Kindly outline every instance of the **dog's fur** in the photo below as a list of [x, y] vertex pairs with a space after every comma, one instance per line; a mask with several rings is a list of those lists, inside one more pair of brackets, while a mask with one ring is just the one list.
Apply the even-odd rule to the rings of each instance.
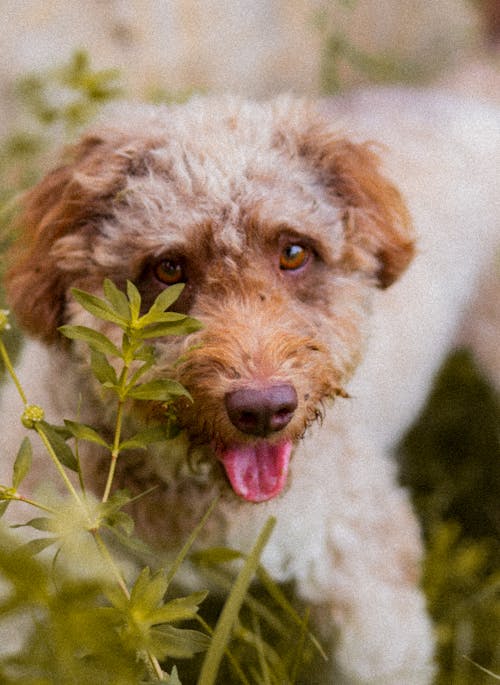
[[[69, 296], [72, 285], [98, 294], [105, 276], [121, 286], [133, 279], [148, 306], [163, 287], [156, 266], [167, 258], [181, 265], [187, 285], [176, 307], [200, 319], [204, 328], [184, 339], [156, 339], [157, 375], [178, 378], [192, 393], [195, 402], [182, 413], [185, 430], [168, 449], [156, 446], [147, 454], [122, 456], [117, 483], [137, 493], [156, 483], [160, 487], [137, 503], [135, 514], [142, 533], [162, 547], [175, 546], [185, 538], [217, 490], [226, 493], [204, 540], [249, 549], [266, 518], [275, 514], [278, 525], [263, 561], [278, 580], [294, 578], [304, 599], [319, 606], [338, 630], [334, 670], [342, 683], [429, 684], [433, 671], [433, 638], [419, 586], [420, 534], [405, 492], [398, 488], [389, 450], [424, 401], [432, 377], [464, 317], [474, 283], [498, 242], [500, 218], [500, 116], [493, 110], [434, 94], [382, 91], [355, 95], [315, 106], [286, 97], [263, 105], [231, 99], [196, 99], [183, 106], [134, 108], [114, 115], [81, 139], [66, 161], [26, 196], [23, 218], [24, 241], [7, 278], [8, 299], [20, 325], [36, 340], [26, 344], [18, 372], [53, 423], [76, 411], [80, 392], [85, 396], [84, 420], [106, 427], [108, 411], [82, 362], [84, 348], [63, 341], [56, 328], [63, 323], [96, 324]], [[230, 397], [266, 404], [275, 387], [288, 401], [281, 430], [248, 430], [230, 419]], [[20, 407], [13, 388], [6, 388], [1, 413], [1, 476], [5, 483], [21, 435], [14, 427]], [[254, 472], [260, 459], [284, 471], [267, 483], [244, 479], [242, 459]], [[291, 244], [303, 247], [306, 259], [300, 268], [283, 268], [283, 253]], [[99, 491], [106, 469], [98, 456], [87, 454], [85, 467]], [[151, 406], [141, 420], [162, 420], [157, 406]], [[287, 474], [287, 450], [293, 445], [293, 461]], [[241, 497], [232, 493], [222, 465]]]

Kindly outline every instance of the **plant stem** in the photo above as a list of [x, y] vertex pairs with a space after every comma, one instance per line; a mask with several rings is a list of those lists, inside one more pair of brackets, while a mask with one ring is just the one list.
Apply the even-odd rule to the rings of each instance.
[[110, 568], [114, 577], [127, 599], [130, 599], [130, 594], [122, 575], [102, 538], [97, 529], [92, 529], [91, 532], [95, 540], [100, 552]]
[[205, 514], [190, 535], [180, 552], [177, 556], [169, 570], [167, 577], [167, 583], [170, 584], [191, 548], [202, 529], [212, 514], [219, 500], [219, 495], [213, 500]]
[[122, 343], [123, 361], [124, 365], [120, 374], [118, 397], [118, 403], [116, 423], [114, 435], [113, 446], [111, 454], [111, 461], [102, 501], [103, 503], [107, 502], [110, 494], [115, 472], [117, 460], [119, 456], [119, 448], [121, 437], [124, 413], [124, 409], [127, 392], [128, 375], [133, 358], [133, 354], [137, 347], [136, 341], [131, 340], [131, 348], [126, 356], [124, 349], [124, 343]]
[[102, 499], [103, 503], [107, 502], [110, 494], [116, 468], [116, 464], [119, 454], [119, 447], [123, 422], [124, 406], [124, 400], [120, 399], [118, 405], [116, 425], [113, 446], [111, 456], [111, 461], [106, 484], [104, 493]]
[[153, 669], [153, 670], [159, 681], [165, 681], [164, 674], [164, 673], [156, 657], [152, 654], [148, 652], [147, 655]]
[[[38, 434], [69, 491], [78, 502], [81, 503], [80, 497], [74, 488], [71, 482], [68, 478], [63, 468], [43, 430], [39, 425], [35, 424], [34, 428]], [[12, 365], [9, 355], [2, 340], [0, 338], [0, 355], [17, 389], [25, 408], [28, 404], [27, 398]], [[24, 501], [33, 503], [26, 499]], [[35, 506], [39, 506], [34, 503]]]
[[82, 503], [81, 499], [67, 475], [57, 456], [54, 451], [50, 442], [43, 431], [43, 428], [39, 424], [35, 424], [34, 428], [40, 437], [55, 466], [69, 491], [76, 501], [81, 505]]
[[12, 498], [13, 500], [25, 503], [48, 513], [55, 515], [58, 514], [56, 510], [50, 507], [44, 505], [38, 502], [18, 494]]
[[15, 372], [6, 348], [2, 340], [0, 338], [0, 354], [7, 370], [15, 385], [22, 400], [24, 405], [28, 404], [27, 398], [20, 383], [16, 373]]

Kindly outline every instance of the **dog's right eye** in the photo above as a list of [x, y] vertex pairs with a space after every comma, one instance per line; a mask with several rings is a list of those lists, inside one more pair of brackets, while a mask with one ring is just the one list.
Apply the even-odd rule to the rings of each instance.
[[158, 280], [166, 285], [173, 285], [185, 281], [184, 270], [182, 265], [179, 261], [171, 259], [164, 259], [155, 265], [154, 270], [154, 275]]
[[285, 246], [280, 255], [279, 265], [281, 270], [296, 271], [306, 264], [309, 258], [309, 252], [306, 248], [299, 244], [291, 244], [286, 246]]

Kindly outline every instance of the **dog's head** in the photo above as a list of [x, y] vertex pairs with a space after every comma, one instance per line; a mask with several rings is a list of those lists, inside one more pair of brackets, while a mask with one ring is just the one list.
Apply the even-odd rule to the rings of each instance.
[[[192, 443], [209, 445], [222, 464], [236, 494], [255, 502], [275, 496], [284, 488], [291, 450], [309, 424], [320, 415], [324, 401], [341, 393], [361, 356], [370, 290], [389, 286], [407, 266], [413, 254], [413, 233], [408, 215], [397, 189], [380, 173], [377, 155], [369, 144], [355, 144], [336, 134], [334, 126], [307, 104], [286, 98], [265, 105], [230, 99], [201, 99], [173, 108], [139, 108], [93, 130], [69, 153], [68, 162], [51, 173], [26, 196], [21, 222], [23, 233], [14, 264], [7, 276], [8, 297], [19, 322], [29, 333], [52, 345], [60, 345], [58, 325], [81, 321], [82, 312], [70, 299], [71, 286], [98, 292], [106, 276], [122, 286], [128, 278], [137, 284], [146, 307], [162, 289], [181, 281], [187, 284], [176, 307], [200, 319], [205, 327], [185, 340], [156, 340], [160, 374], [176, 375], [192, 394], [195, 404], [182, 415]], [[172, 364], [181, 351], [186, 351], [181, 364]]]

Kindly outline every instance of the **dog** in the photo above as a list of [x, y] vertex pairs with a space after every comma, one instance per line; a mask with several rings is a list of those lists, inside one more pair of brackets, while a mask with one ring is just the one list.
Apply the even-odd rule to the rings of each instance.
[[[184, 541], [217, 492], [224, 493], [202, 541], [249, 550], [269, 515], [278, 520], [262, 560], [277, 581], [295, 580], [300, 595], [321, 613], [336, 636], [330, 676], [335, 683], [423, 685], [432, 681], [434, 640], [419, 582], [422, 547], [420, 531], [406, 492], [399, 485], [391, 448], [421, 408], [437, 368], [461, 328], [470, 330], [478, 348], [496, 343], [478, 334], [478, 326], [491, 326], [480, 307], [472, 306], [474, 289], [498, 246], [500, 219], [500, 115], [495, 109], [434, 92], [380, 89], [313, 103], [286, 96], [261, 104], [230, 97], [201, 97], [173, 106], [115, 106], [25, 198], [20, 224], [24, 233], [5, 280], [10, 307], [28, 338], [17, 371], [53, 423], [72, 413], [104, 430], [112, 424], [109, 410], [89, 372], [85, 350], [59, 335], [61, 324], [96, 325], [96, 321], [71, 298], [72, 286], [100, 295], [104, 277], [123, 287], [128, 279], [135, 283], [147, 308], [161, 291], [180, 281], [186, 285], [174, 309], [199, 319], [203, 328], [185, 337], [157, 339], [155, 377], [175, 378], [187, 388], [194, 401], [179, 414], [183, 430], [172, 442], [118, 460], [116, 484], [138, 494], [155, 484], [157, 489], [134, 504], [134, 514], [140, 533], [160, 547], [173, 548]], [[14, 387], [6, 386], [1, 407], [1, 477], [7, 483], [22, 433], [17, 426], [20, 406]], [[88, 478], [101, 493], [107, 468], [93, 451], [83, 455]], [[137, 420], [159, 421], [157, 406]], [[35, 462], [31, 480], [44, 477], [44, 466]], [[498, 365], [497, 354], [478, 349], [480, 355]], [[112, 337], [110, 325], [100, 322], [100, 330]]]

